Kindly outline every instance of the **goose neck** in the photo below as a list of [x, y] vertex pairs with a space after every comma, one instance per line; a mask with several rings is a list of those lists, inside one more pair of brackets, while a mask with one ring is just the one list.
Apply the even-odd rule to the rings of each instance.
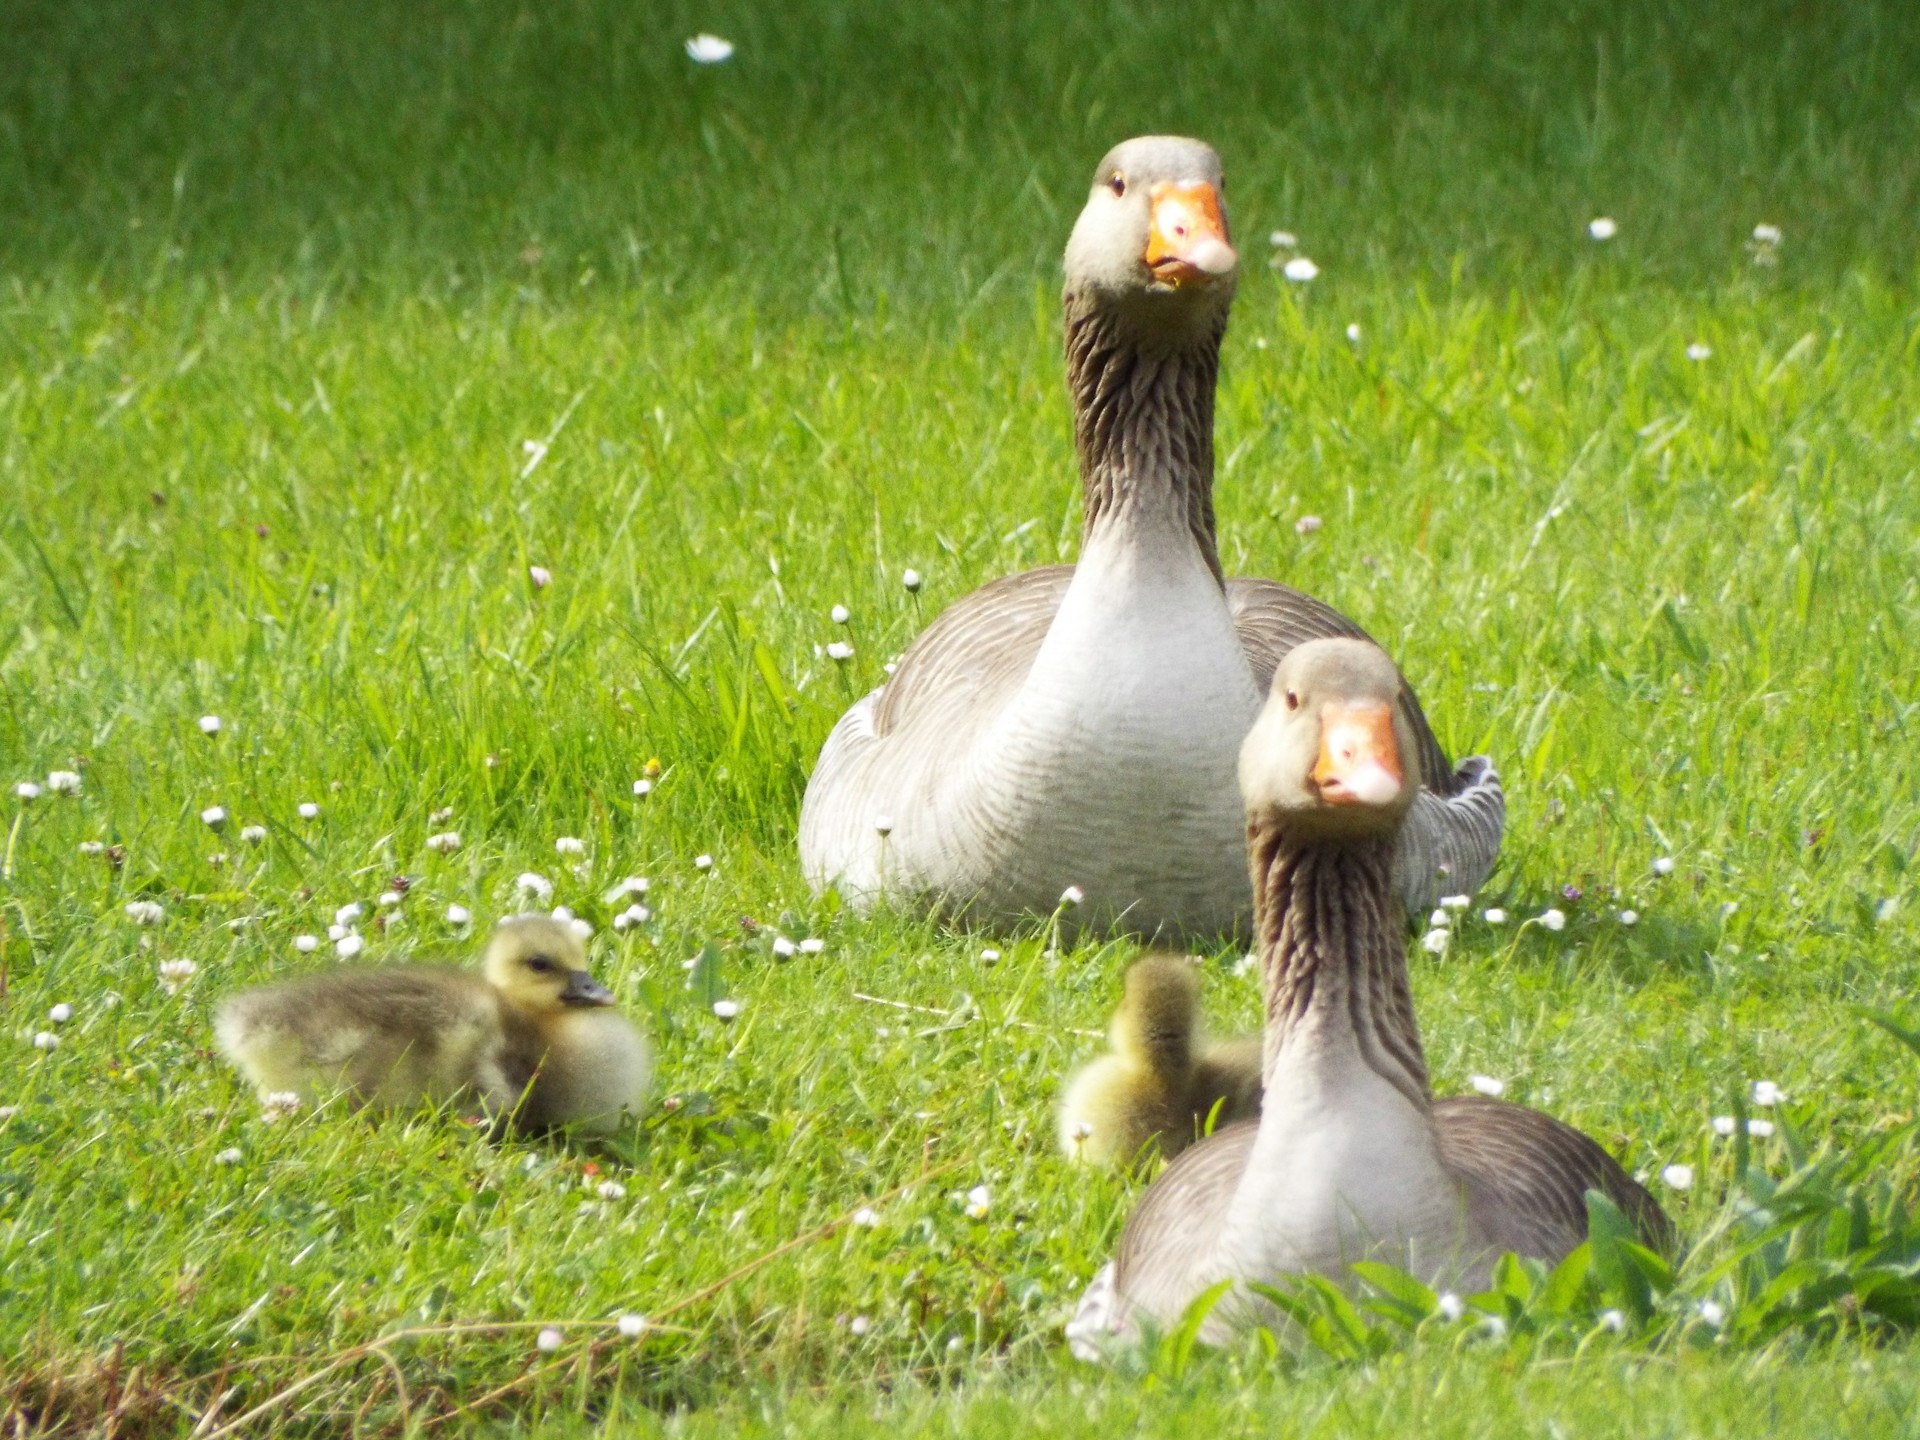
[[1212, 500], [1214, 403], [1220, 349], [1227, 311], [1174, 334], [1159, 333], [1141, 317], [1069, 292], [1065, 328], [1068, 378], [1075, 408], [1075, 433], [1083, 486], [1083, 550], [1111, 533], [1126, 541], [1171, 532], [1196, 548], [1217, 580], [1222, 580]]
[[1265, 1008], [1263, 1076], [1271, 1088], [1282, 1060], [1296, 1045], [1320, 1053], [1352, 1053], [1423, 1111], [1431, 1104], [1429, 1078], [1411, 1000], [1402, 920], [1392, 891], [1392, 838], [1373, 838], [1335, 842], [1291, 837], [1275, 825], [1249, 826], [1249, 845]]

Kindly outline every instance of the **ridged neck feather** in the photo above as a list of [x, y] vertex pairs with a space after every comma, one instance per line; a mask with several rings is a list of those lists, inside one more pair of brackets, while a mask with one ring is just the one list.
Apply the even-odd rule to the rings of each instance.
[[1422, 1110], [1431, 1104], [1430, 1084], [1410, 995], [1403, 923], [1392, 887], [1393, 839], [1384, 837], [1333, 842], [1292, 837], [1276, 824], [1249, 825], [1249, 845], [1265, 1006], [1263, 1077], [1271, 1086], [1277, 1060], [1292, 1041], [1350, 1030], [1362, 1060]]
[[1214, 409], [1219, 353], [1228, 315], [1224, 304], [1186, 324], [1154, 326], [1145, 305], [1166, 302], [1166, 297], [1138, 297], [1132, 307], [1069, 289], [1065, 303], [1066, 354], [1083, 488], [1083, 547], [1109, 526], [1145, 528], [1170, 521], [1185, 527], [1216, 579], [1221, 579], [1212, 502]]

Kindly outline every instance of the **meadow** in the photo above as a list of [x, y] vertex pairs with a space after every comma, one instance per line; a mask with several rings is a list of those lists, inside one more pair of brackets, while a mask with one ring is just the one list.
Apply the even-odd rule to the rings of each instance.
[[[1903, 4], [1309, 6], [715, 5], [437, 0], [405, 7], [13, 0], [0, 15], [0, 849], [0, 1405], [9, 1434], [438, 1433], [454, 1426], [682, 1434], [1155, 1433], [1726, 1435], [1920, 1431], [1920, 1369], [1909, 1325], [1846, 1278], [1881, 1237], [1887, 1294], [1913, 1278], [1919, 1057], [1871, 1016], [1920, 1025], [1920, 677], [1919, 9]], [[1413, 987], [1439, 1091], [1487, 1078], [1601, 1137], [1668, 1205], [1691, 1249], [1629, 1324], [1425, 1319], [1271, 1353], [1161, 1350], [1111, 1374], [1069, 1360], [1059, 1329], [1117, 1235], [1136, 1185], [1067, 1168], [1051, 1131], [1059, 1079], [1097, 1046], [1128, 946], [966, 934], [809, 896], [793, 851], [798, 797], [827, 728], [945, 603], [998, 574], [1074, 556], [1079, 512], [1058, 325], [1058, 254], [1101, 153], [1148, 130], [1201, 135], [1221, 149], [1244, 272], [1221, 375], [1216, 503], [1227, 570], [1279, 577], [1342, 606], [1394, 651], [1451, 752], [1493, 755], [1511, 804], [1503, 862], [1440, 956], [1414, 952]], [[595, 927], [594, 967], [656, 1036], [662, 1103], [613, 1145], [493, 1143], [452, 1117], [269, 1116], [211, 1051], [211, 1005], [232, 987], [335, 961], [327, 927], [353, 902], [364, 959], [466, 954], [489, 922], [526, 905], [528, 872]], [[1827, 1271], [1787, 1239], [1745, 1250], [1757, 1194], [1791, 1173], [1822, 1216]], [[1257, 984], [1226, 943], [1207, 965], [1208, 1004], [1222, 1027], [1255, 1023]], [[614, 886], [644, 875], [650, 919], [616, 932]], [[739, 47], [724, 65], [695, 66], [681, 42], [708, 29]]]

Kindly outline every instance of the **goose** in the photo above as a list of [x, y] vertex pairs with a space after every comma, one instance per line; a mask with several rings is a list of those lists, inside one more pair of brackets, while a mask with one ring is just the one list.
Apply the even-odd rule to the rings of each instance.
[[[1585, 1191], [1602, 1191], [1663, 1248], [1673, 1232], [1655, 1199], [1589, 1136], [1538, 1111], [1480, 1096], [1433, 1099], [1410, 996], [1404, 930], [1393, 914], [1393, 845], [1420, 780], [1423, 752], [1404, 708], [1399, 672], [1378, 647], [1350, 638], [1303, 643], [1279, 664], [1265, 709], [1245, 740], [1240, 761], [1265, 1006], [1262, 1113], [1188, 1148], [1153, 1181], [1126, 1221], [1115, 1258], [1089, 1285], [1067, 1334], [1075, 1353], [1092, 1358], [1146, 1324], [1170, 1326], [1197, 1297], [1221, 1282], [1276, 1282], [1305, 1273], [1341, 1278], [1356, 1259], [1388, 1259], [1438, 1288], [1484, 1289], [1495, 1257], [1507, 1250], [1555, 1264], [1586, 1238]], [[1235, 1288], [1206, 1317], [1200, 1335], [1209, 1342], [1273, 1317], [1243, 1288]]]
[[[1323, 602], [1270, 580], [1223, 577], [1213, 510], [1213, 416], [1217, 366], [1239, 264], [1221, 204], [1221, 162], [1200, 140], [1146, 136], [1121, 143], [1102, 160], [1065, 251], [1065, 349], [1084, 504], [1080, 560], [1001, 577], [949, 606], [903, 655], [889, 680], [850, 707], [829, 734], [805, 792], [798, 833], [802, 868], [816, 892], [831, 887], [860, 910], [892, 898], [990, 929], [1054, 911], [1077, 886], [1071, 927], [1173, 937], [1244, 932], [1250, 913], [1235, 759], [1277, 662], [1303, 639], [1364, 633]], [[1496, 860], [1505, 814], [1500, 780], [1484, 756], [1451, 769], [1410, 688], [1397, 695], [1426, 779], [1395, 853], [1396, 890], [1410, 913], [1422, 916], [1441, 893], [1476, 890]]]
[[502, 921], [489, 943], [480, 972], [454, 966], [419, 964], [343, 968], [240, 992], [222, 1003], [214, 1025], [219, 1048], [266, 1099], [288, 1093], [310, 1103], [339, 1088], [354, 1107], [388, 1111], [475, 1100], [503, 1127], [531, 1133], [563, 1125], [609, 1133], [642, 1111], [651, 1075], [649, 1046], [632, 1023], [612, 1009], [615, 997], [588, 972], [582, 943], [567, 924], [550, 916], [529, 913]]
[[1198, 1035], [1199, 977], [1190, 957], [1151, 952], [1130, 965], [1125, 975], [1123, 997], [1108, 1027], [1112, 1052], [1079, 1069], [1069, 1080], [1059, 1108], [1059, 1140], [1068, 1159], [1107, 1168], [1145, 1161], [1153, 1152], [1170, 1159], [1191, 1143], [1210, 1121], [1216, 1126], [1259, 1113], [1260, 1057], [1258, 1040], [1202, 1041]]

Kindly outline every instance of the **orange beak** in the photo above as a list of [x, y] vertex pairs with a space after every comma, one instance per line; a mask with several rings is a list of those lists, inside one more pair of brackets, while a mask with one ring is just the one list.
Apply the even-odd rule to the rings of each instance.
[[1144, 261], [1156, 280], [1174, 287], [1207, 283], [1233, 271], [1238, 257], [1230, 243], [1214, 186], [1201, 180], [1186, 185], [1160, 181], [1150, 189], [1151, 225]]
[[1320, 756], [1311, 773], [1323, 802], [1336, 805], [1385, 806], [1398, 798], [1404, 782], [1390, 706], [1383, 703], [1348, 705], [1328, 704], [1322, 712]]

